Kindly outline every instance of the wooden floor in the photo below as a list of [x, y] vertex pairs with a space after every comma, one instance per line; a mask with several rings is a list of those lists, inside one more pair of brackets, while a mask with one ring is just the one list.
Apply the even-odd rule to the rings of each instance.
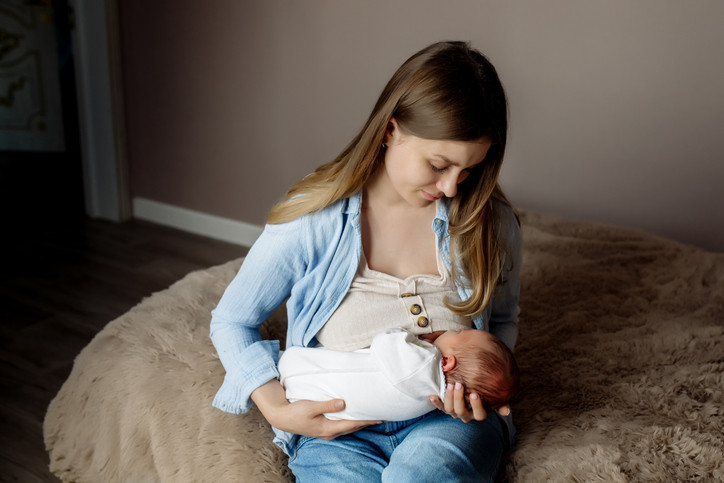
[[0, 481], [40, 482], [59, 481], [48, 471], [48, 457], [43, 444], [42, 423], [47, 407], [69, 374], [75, 356], [107, 323], [125, 312], [147, 295], [165, 288], [189, 272], [225, 262], [246, 254], [246, 248], [136, 220], [122, 224], [99, 221], [80, 220], [60, 227], [6, 230], [1, 243], [3, 266], [0, 276], [0, 409]]

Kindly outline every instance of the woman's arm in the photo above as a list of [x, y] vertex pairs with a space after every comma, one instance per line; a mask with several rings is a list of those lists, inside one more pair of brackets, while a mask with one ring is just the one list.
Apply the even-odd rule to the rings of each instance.
[[[522, 239], [520, 225], [512, 208], [506, 205], [501, 205], [500, 210], [501, 228], [500, 233], [503, 241], [507, 246], [507, 255], [502, 277], [502, 283], [497, 288], [493, 299], [490, 303], [491, 307], [489, 326], [490, 333], [501, 339], [512, 351], [518, 335], [519, 296], [520, 290], [520, 273], [522, 262]], [[487, 416], [487, 412], [484, 408], [482, 402], [477, 394], [471, 393], [468, 398], [469, 406], [466, 402], [465, 393], [465, 388], [459, 384], [454, 385], [448, 384], [444, 403], [436, 396], [431, 396], [431, 402], [439, 409], [466, 422], [473, 420], [484, 420]], [[506, 405], [496, 409], [499, 414], [506, 416], [510, 414], [510, 407]]]
[[227, 288], [217, 306], [213, 311], [210, 327], [210, 335], [226, 373], [223, 383], [214, 400], [214, 406], [225, 411], [237, 414], [247, 412], [251, 405], [250, 395], [258, 387], [279, 376], [277, 369], [279, 342], [262, 340], [258, 327], [282, 301], [290, 295], [292, 285], [303, 276], [306, 265], [303, 238], [298, 235], [300, 220], [288, 224], [267, 226], [246, 257], [238, 273]]
[[354, 432], [371, 424], [378, 424], [382, 421], [329, 420], [324, 414], [343, 410], [345, 406], [344, 400], [338, 399], [320, 402], [303, 400], [291, 403], [286, 398], [284, 389], [278, 380], [274, 379], [259, 387], [252, 393], [251, 398], [267, 420], [273, 427], [290, 433], [330, 440], [342, 435]]
[[268, 422], [278, 429], [292, 433], [329, 439], [352, 432], [379, 421], [332, 421], [323, 416], [325, 412], [335, 412], [344, 408], [344, 401], [338, 399], [324, 402], [300, 401], [289, 404], [278, 381], [278, 364], [279, 342], [262, 340], [258, 327], [282, 301], [289, 296], [292, 286], [306, 273], [308, 252], [304, 242], [304, 218], [286, 224], [268, 226], [249, 252], [238, 274], [227, 288], [216, 309], [212, 312], [211, 337], [226, 372], [224, 382], [214, 400], [214, 406], [231, 413], [247, 412], [253, 400]]
[[512, 352], [518, 335], [519, 298], [521, 282], [520, 277], [522, 262], [522, 237], [520, 224], [512, 208], [504, 205], [500, 212], [501, 225], [500, 234], [507, 247], [505, 264], [503, 268], [502, 281], [496, 289], [494, 297], [491, 302], [491, 308], [489, 324], [489, 331], [504, 342]]

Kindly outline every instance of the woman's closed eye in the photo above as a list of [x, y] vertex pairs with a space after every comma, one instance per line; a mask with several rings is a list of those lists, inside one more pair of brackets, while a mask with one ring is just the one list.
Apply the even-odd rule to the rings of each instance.
[[[438, 166], [431, 162], [428, 162], [433, 172], [440, 174], [442, 174], [448, 171], [450, 165]], [[459, 172], [457, 183], [460, 183], [466, 179], [469, 175], [473, 168], [466, 168]]]
[[448, 166], [440, 167], [432, 163], [429, 163], [432, 170], [437, 173], [443, 173], [448, 170]]

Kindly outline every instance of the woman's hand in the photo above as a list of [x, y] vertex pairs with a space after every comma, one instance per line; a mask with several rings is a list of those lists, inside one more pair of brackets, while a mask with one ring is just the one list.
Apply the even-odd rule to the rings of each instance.
[[291, 403], [287, 402], [283, 410], [275, 409], [273, 420], [269, 421], [273, 426], [284, 431], [296, 434], [330, 440], [340, 436], [354, 432], [372, 424], [378, 424], [382, 421], [331, 420], [325, 417], [323, 413], [330, 413], [343, 410], [345, 406], [344, 401], [340, 399], [321, 402], [302, 400]]
[[330, 440], [342, 435], [351, 433], [372, 424], [378, 424], [382, 421], [328, 420], [323, 413], [339, 412], [345, 408], [344, 400], [338, 399], [320, 402], [303, 400], [291, 403], [286, 398], [284, 390], [280, 383], [276, 380], [271, 380], [254, 391], [251, 396], [256, 405], [270, 424], [280, 430], [300, 435]]
[[[448, 383], [444, 404], [438, 396], [431, 396], [430, 400], [438, 409], [450, 415], [454, 418], [459, 419], [466, 423], [473, 420], [482, 421], [487, 417], [487, 412], [484, 408], [480, 397], [475, 393], [470, 393], [468, 398], [469, 404], [465, 400], [465, 388], [459, 383], [452, 384]], [[504, 417], [511, 413], [508, 405], [497, 408], [497, 412]]]

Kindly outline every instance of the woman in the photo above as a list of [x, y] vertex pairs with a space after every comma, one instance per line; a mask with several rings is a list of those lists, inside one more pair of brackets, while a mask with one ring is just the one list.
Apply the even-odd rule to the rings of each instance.
[[507, 102], [495, 69], [483, 55], [462, 42], [438, 42], [408, 58], [388, 82], [363, 129], [335, 160], [323, 165], [293, 186], [286, 198], [271, 211], [267, 226], [212, 314], [211, 335], [227, 374], [213, 405], [231, 413], [244, 413], [254, 402], [278, 435], [274, 441], [289, 454], [289, 466], [299, 481], [477, 481], [494, 479], [510, 437], [511, 420], [496, 413], [486, 414], [479, 397], [458, 384], [448, 387], [444, 401], [430, 397], [437, 410], [410, 421], [394, 422], [329, 420], [322, 414], [343, 409], [343, 400], [288, 402], [277, 379], [278, 341], [263, 341], [257, 328], [277, 306], [287, 299], [287, 346], [323, 346], [347, 351], [366, 346], [380, 329], [402, 326], [420, 335], [461, 328], [487, 329], [512, 349], [517, 336], [520, 253], [520, 231], [515, 213], [497, 184], [507, 138]]

